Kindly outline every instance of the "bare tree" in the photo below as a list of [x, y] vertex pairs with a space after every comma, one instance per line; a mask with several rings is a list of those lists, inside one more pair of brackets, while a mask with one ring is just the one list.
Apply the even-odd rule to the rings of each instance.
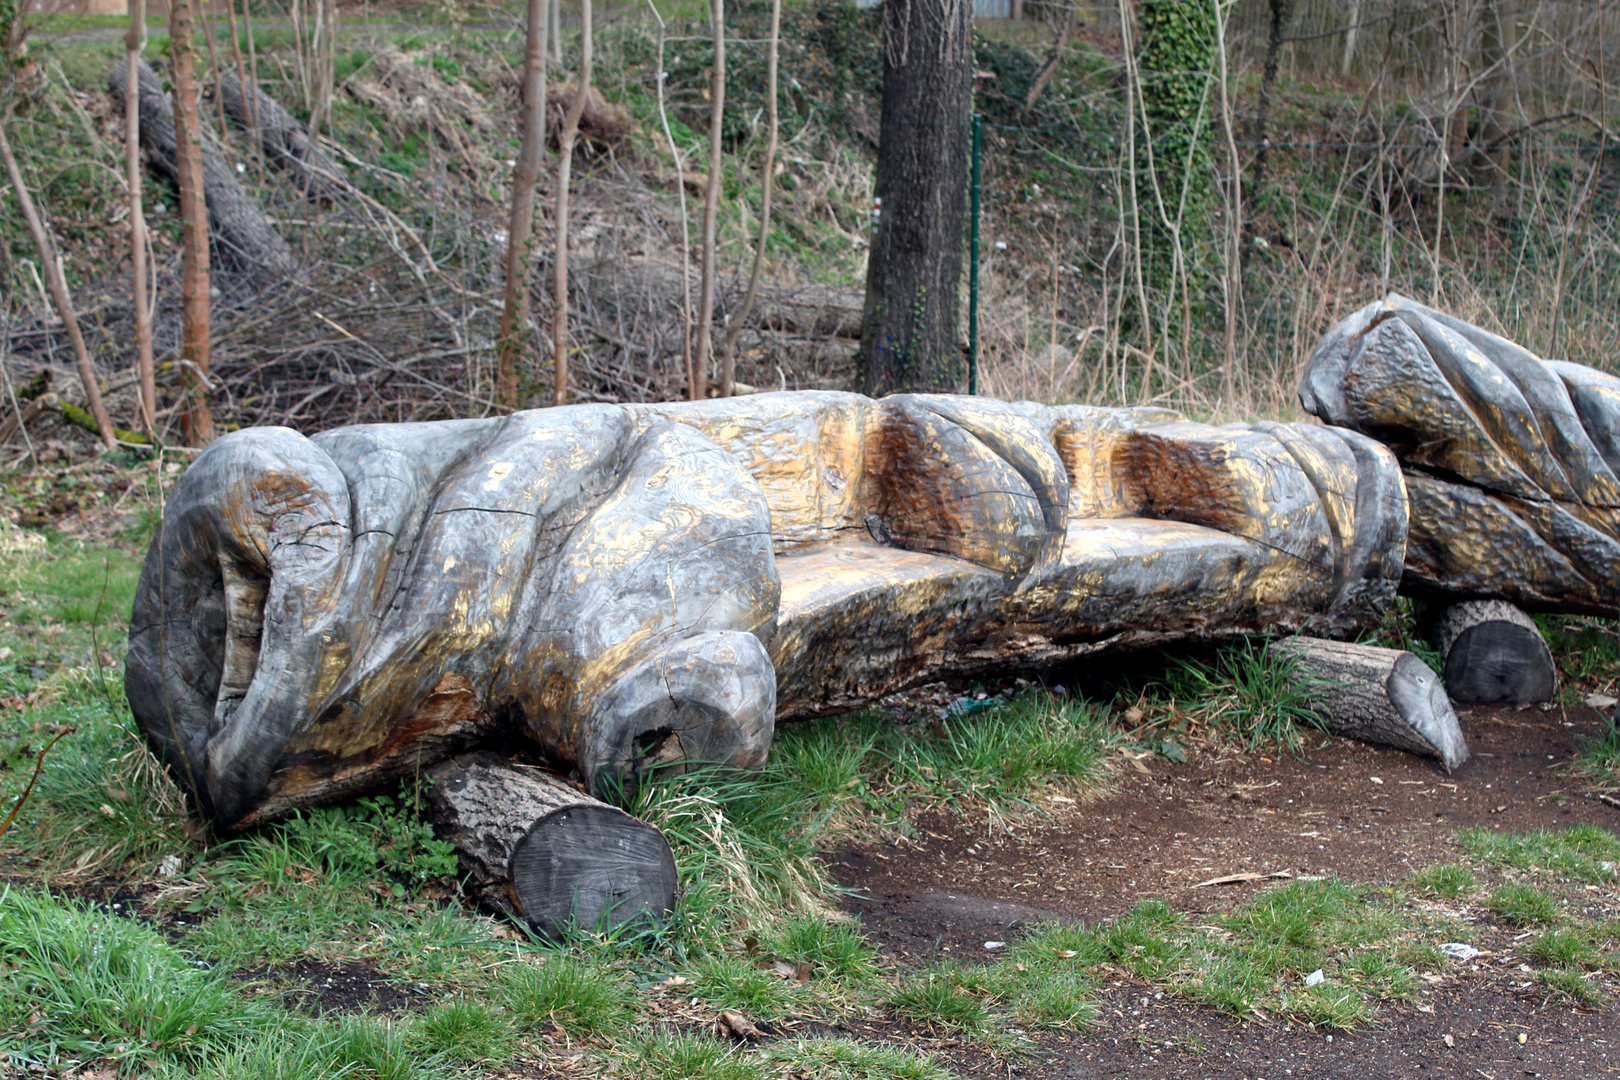
[[101, 398], [96, 376], [73, 309], [58, 255], [26, 185], [4, 129], [4, 123], [0, 121], [0, 154], [26, 222], [39, 253], [52, 299], [69, 335], [89, 407], [99, 433], [108, 450], [116, 447], [115, 435]]
[[710, 7], [714, 52], [711, 80], [710, 144], [700, 256], [700, 294], [694, 368], [696, 377], [688, 391], [693, 400], [706, 397], [712, 348], [713, 311], [716, 287], [716, 238], [719, 194], [723, 162], [722, 135], [725, 88], [725, 49], [724, 0], [711, 0]]
[[137, 89], [125, 94], [126, 148], [126, 171], [131, 247], [132, 303], [134, 313], [141, 424], [153, 442], [157, 442], [155, 372], [153, 345], [152, 315], [148, 300], [146, 251], [148, 240], [143, 210], [140, 139], [139, 66], [145, 43], [145, 0], [130, 0], [130, 26], [126, 39], [128, 73], [126, 86]]
[[505, 271], [505, 293], [498, 342], [497, 375], [497, 400], [505, 409], [518, 407], [519, 373], [523, 352], [522, 342], [528, 337], [530, 316], [529, 250], [533, 229], [535, 193], [544, 144], [547, 103], [546, 84], [547, 0], [529, 0], [525, 59], [522, 88], [522, 140], [514, 170]]
[[882, 394], [904, 389], [954, 388], [961, 366], [956, 334], [971, 102], [971, 0], [887, 0], [884, 6], [883, 83], [876, 191], [882, 210], [869, 258], [858, 379], [864, 393]]
[[781, 0], [773, 0], [767, 71], [768, 129], [766, 153], [761, 177], [762, 205], [760, 226], [744, 300], [727, 331], [722, 351], [720, 397], [732, 396], [735, 384], [735, 357], [738, 340], [755, 302], [771, 223], [773, 180], [779, 137], [779, 111], [777, 98]]
[[581, 61], [574, 92], [565, 115], [559, 141], [559, 157], [555, 220], [556, 249], [554, 261], [553, 344], [555, 374], [553, 405], [565, 405], [568, 385], [568, 293], [569, 202], [572, 157], [581, 118], [590, 91], [592, 75], [592, 0], [581, 0], [582, 36]]
[[657, 55], [657, 104], [660, 121], [676, 172], [676, 187], [679, 206], [681, 234], [681, 357], [689, 398], [696, 399], [699, 395], [692, 350], [692, 318], [690, 288], [690, 220], [687, 203], [682, 150], [675, 140], [670, 126], [666, 104], [667, 73], [664, 66], [667, 25], [654, 0], [647, 0], [648, 6], [659, 27]]
[[182, 415], [182, 433], [187, 445], [203, 446], [215, 437], [209, 400], [210, 316], [209, 232], [204, 197], [202, 150], [198, 103], [200, 93], [195, 79], [192, 0], [170, 0], [170, 53], [175, 111], [178, 185], [182, 220], [182, 312], [183, 334], [181, 357], [187, 396]]

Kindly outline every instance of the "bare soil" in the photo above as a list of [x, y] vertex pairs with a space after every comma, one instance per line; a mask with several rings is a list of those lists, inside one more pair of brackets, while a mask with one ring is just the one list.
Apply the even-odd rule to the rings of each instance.
[[[1451, 776], [1413, 755], [1343, 740], [1312, 744], [1303, 756], [1198, 752], [1181, 765], [1150, 758], [1124, 768], [1110, 794], [1084, 805], [1047, 799], [1041, 817], [1010, 826], [986, 816], [923, 815], [916, 836], [846, 848], [832, 856], [838, 883], [854, 891], [846, 901], [889, 963], [916, 966], [936, 959], [987, 960], [986, 941], [1005, 941], [1027, 923], [1054, 919], [1090, 923], [1123, 913], [1147, 896], [1192, 914], [1228, 911], [1278, 879], [1223, 885], [1200, 884], [1226, 875], [1327, 875], [1353, 882], [1398, 883], [1424, 867], [1460, 858], [1453, 833], [1464, 826], [1523, 831], [1587, 822], [1620, 830], [1620, 810], [1585, 792], [1566, 766], [1580, 739], [1598, 734], [1606, 726], [1597, 711], [1473, 707], [1458, 712], [1474, 756]], [[1518, 966], [1513, 929], [1486, 918], [1476, 942], [1486, 955], [1425, 986], [1421, 1005], [1386, 1005], [1370, 1029], [1337, 1034], [1272, 1019], [1244, 1021], [1120, 977], [1105, 987], [1100, 1022], [1085, 1034], [1043, 1038], [1041, 1055], [1008, 1064], [933, 1047], [970, 1075], [1084, 1078], [1130, 1075], [1225, 1080], [1310, 1076], [1499, 1078], [1533, 1076], [1575, 1080], [1620, 1074], [1620, 1023], [1612, 1007], [1585, 1011], [1547, 1001]], [[1620, 910], [1620, 888], [1588, 887], [1589, 913]]]

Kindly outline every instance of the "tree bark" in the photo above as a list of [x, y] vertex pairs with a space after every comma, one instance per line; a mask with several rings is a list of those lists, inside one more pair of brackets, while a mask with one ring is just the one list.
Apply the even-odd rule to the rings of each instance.
[[514, 170], [508, 228], [503, 308], [497, 347], [497, 402], [508, 409], [519, 405], [519, 373], [526, 350], [523, 343], [529, 339], [531, 296], [529, 285], [530, 248], [533, 232], [536, 188], [544, 145], [547, 107], [546, 66], [548, 0], [529, 0], [522, 91], [521, 144]]
[[1262, 193], [1269, 150], [1268, 124], [1270, 101], [1278, 73], [1280, 53], [1283, 42], [1283, 31], [1293, 12], [1295, 0], [1269, 0], [1269, 19], [1267, 43], [1254, 125], [1251, 136], [1257, 147], [1251, 177], [1251, 189], [1247, 201], [1253, 207]]
[[736, 392], [735, 359], [738, 341], [755, 303], [766, 248], [770, 232], [774, 172], [779, 133], [779, 111], [777, 98], [781, 0], [773, 0], [771, 29], [768, 50], [767, 82], [768, 126], [767, 148], [761, 176], [762, 204], [760, 225], [744, 300], [728, 327], [722, 353], [720, 397], [730, 397]]
[[1443, 671], [1448, 694], [1457, 702], [1526, 704], [1553, 700], [1557, 685], [1557, 670], [1551, 653], [1533, 619], [1517, 607], [1500, 600], [1468, 601], [1449, 607], [1436, 622], [1432, 636], [1434, 645], [1444, 658]]
[[1348, 78], [1351, 72], [1359, 35], [1362, 4], [1361, 0], [1349, 0], [1349, 11], [1343, 51], [1340, 66], [1340, 78]]
[[706, 397], [710, 378], [710, 363], [713, 351], [713, 311], [716, 289], [716, 243], [719, 195], [724, 160], [722, 142], [725, 93], [725, 45], [724, 0], [710, 0], [711, 28], [714, 52], [711, 73], [711, 106], [709, 122], [709, 154], [705, 190], [703, 226], [700, 253], [700, 295], [695, 344], [694, 370], [696, 374], [694, 398]]
[[875, 396], [899, 390], [950, 389], [959, 381], [962, 363], [956, 335], [971, 98], [971, 0], [889, 0], [884, 7], [884, 74], [876, 189], [881, 212], [869, 257], [861, 347], [857, 369], [858, 387]]
[[[170, 0], [171, 69], [174, 81], [174, 161], [182, 221], [182, 360], [187, 403], [182, 413], [182, 434], [187, 445], [200, 446], [211, 442], [214, 436], [211, 408], [208, 400], [211, 338], [210, 319], [211, 314], [208, 209], [205, 198], [202, 134], [198, 110], [199, 89], [195, 81], [192, 0]], [[143, 105], [146, 97], [143, 68], [137, 94]]]
[[568, 375], [568, 253], [571, 234], [569, 216], [571, 165], [581, 117], [588, 99], [592, 76], [592, 41], [593, 25], [591, 0], [581, 0], [581, 62], [574, 93], [563, 121], [559, 139], [559, 155], [556, 199], [553, 313], [554, 406], [564, 405], [567, 399]]
[[431, 769], [423, 811], [440, 838], [457, 846], [467, 891], [484, 905], [525, 921], [538, 933], [557, 941], [574, 929], [601, 934], [657, 928], [667, 923], [675, 904], [679, 876], [668, 843], [655, 828], [572, 787], [555, 774], [483, 751], [454, 758]]
[[1318, 708], [1330, 732], [1358, 740], [1393, 747], [1439, 760], [1448, 773], [1468, 758], [1468, 749], [1440, 677], [1411, 652], [1299, 636], [1275, 640], [1271, 647], [1295, 661], [1300, 669], [1317, 679]]
[[[125, 96], [126, 141], [125, 145], [131, 252], [132, 296], [136, 342], [141, 425], [153, 442], [157, 442], [155, 373], [152, 316], [148, 298], [147, 231], [143, 210], [140, 140], [140, 109], [137, 99]], [[126, 39], [126, 85], [133, 80], [138, 86], [141, 57], [146, 42], [145, 19], [145, 0], [130, 0], [130, 25]]]
[[114, 431], [101, 398], [97, 377], [75, 315], [57, 252], [44, 223], [32, 199], [4, 130], [6, 124], [0, 119], [0, 155], [37, 250], [50, 294], [69, 336], [87, 401], [104, 445], [110, 450], [117, 448]]
[[255, 138], [266, 158], [292, 180], [307, 200], [314, 201], [332, 201], [346, 188], [340, 168], [320, 146], [310, 131], [272, 97], [256, 86], [252, 101], [244, 94], [241, 80], [237, 72], [225, 72], [218, 80], [216, 91], [230, 120]]

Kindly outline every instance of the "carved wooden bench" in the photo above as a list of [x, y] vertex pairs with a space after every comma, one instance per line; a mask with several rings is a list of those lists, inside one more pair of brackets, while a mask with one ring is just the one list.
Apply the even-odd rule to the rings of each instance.
[[208, 813], [239, 827], [375, 787], [472, 746], [518, 735], [589, 786], [669, 760], [763, 762], [776, 721], [847, 710], [919, 681], [1183, 639], [1274, 629], [1342, 632], [1380, 616], [1394, 598], [1406, 532], [1406, 503], [1395, 459], [1370, 438], [1316, 425], [1202, 426], [1160, 410], [1053, 407], [958, 397], [785, 393], [691, 404], [567, 407], [489, 419], [346, 428], [308, 438], [285, 428], [248, 429], [219, 439], [177, 483], [139, 583], [125, 680], [140, 725]]

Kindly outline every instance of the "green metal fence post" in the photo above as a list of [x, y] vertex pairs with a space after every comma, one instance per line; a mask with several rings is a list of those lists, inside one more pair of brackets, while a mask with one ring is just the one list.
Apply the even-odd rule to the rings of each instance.
[[972, 116], [972, 132], [970, 256], [969, 358], [968, 393], [975, 396], [977, 390], [979, 279], [979, 239], [981, 176], [980, 167], [981, 131], [981, 115]]

